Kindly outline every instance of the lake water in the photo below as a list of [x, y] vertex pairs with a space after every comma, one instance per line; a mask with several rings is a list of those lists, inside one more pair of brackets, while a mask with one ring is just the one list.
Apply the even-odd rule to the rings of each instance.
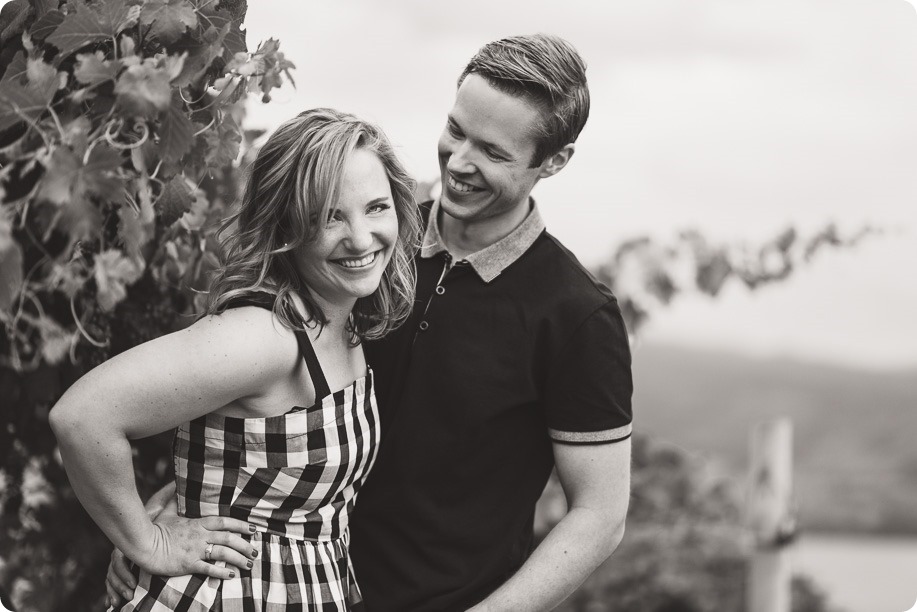
[[795, 573], [805, 573], [812, 577], [825, 591], [834, 605], [847, 612], [904, 612], [917, 611], [917, 537], [867, 537], [812, 534], [804, 536], [792, 549]]

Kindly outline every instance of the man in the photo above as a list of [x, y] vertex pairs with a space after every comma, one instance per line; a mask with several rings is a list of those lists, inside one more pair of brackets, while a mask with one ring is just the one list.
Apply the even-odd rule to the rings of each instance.
[[[529, 193], [538, 181], [562, 171], [574, 153], [574, 143], [588, 118], [589, 100], [584, 63], [571, 45], [556, 37], [537, 35], [508, 38], [483, 46], [460, 76], [456, 97], [438, 146], [442, 185], [441, 198], [422, 207], [428, 220], [422, 248], [417, 258], [418, 282], [414, 313], [401, 329], [366, 349], [376, 380], [384, 434], [375, 467], [360, 494], [351, 523], [351, 557], [369, 612], [464, 610], [485, 611], [551, 610], [615, 550], [623, 534], [629, 491], [632, 380], [627, 336], [616, 301], [546, 229]], [[533, 510], [554, 465], [567, 498], [568, 513], [533, 552]], [[121, 583], [111, 570], [109, 580]]]
[[[429, 221], [418, 262], [417, 302], [411, 319], [393, 335], [367, 346], [367, 356], [378, 377], [383, 437], [377, 462], [360, 495], [351, 524], [353, 564], [369, 610], [551, 610], [612, 553], [622, 537], [629, 494], [631, 395], [630, 358], [626, 333], [615, 298], [586, 272], [570, 252], [548, 233], [529, 194], [537, 182], [564, 169], [590, 110], [584, 64], [573, 47], [555, 36], [519, 36], [486, 44], [461, 74], [455, 101], [438, 144], [443, 195], [424, 209]], [[534, 508], [554, 464], [568, 500], [568, 513], [530, 556]]]

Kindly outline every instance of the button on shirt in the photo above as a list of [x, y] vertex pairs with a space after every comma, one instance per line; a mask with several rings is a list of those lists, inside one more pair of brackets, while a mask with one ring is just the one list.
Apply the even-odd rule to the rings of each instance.
[[614, 443], [631, 435], [631, 383], [629, 344], [617, 302], [546, 229], [535, 205], [522, 224], [502, 240], [453, 264], [437, 228], [438, 204], [422, 205], [428, 224], [417, 262], [417, 295], [413, 314], [404, 325], [381, 341], [366, 343], [367, 358], [375, 371], [383, 437], [377, 462], [360, 495], [353, 517], [351, 551], [357, 576], [369, 611], [464, 610], [488, 595], [517, 570], [531, 551], [533, 510], [553, 467], [552, 443], [577, 444]]

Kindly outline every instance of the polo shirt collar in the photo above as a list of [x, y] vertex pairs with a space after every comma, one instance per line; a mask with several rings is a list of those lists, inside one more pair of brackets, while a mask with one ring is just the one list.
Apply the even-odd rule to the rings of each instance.
[[[469, 255], [464, 259], [487, 284], [497, 277], [510, 265], [522, 256], [544, 230], [546, 226], [533, 199], [533, 207], [523, 222], [508, 235], [486, 248]], [[442, 252], [449, 252], [438, 229], [439, 199], [435, 199], [432, 205], [421, 249], [421, 258], [430, 258]]]

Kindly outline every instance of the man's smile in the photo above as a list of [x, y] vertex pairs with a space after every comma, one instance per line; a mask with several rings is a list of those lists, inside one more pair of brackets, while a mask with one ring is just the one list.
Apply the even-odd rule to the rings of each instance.
[[451, 174], [447, 174], [447, 183], [450, 188], [459, 193], [470, 193], [484, 191], [484, 189], [456, 180]]

